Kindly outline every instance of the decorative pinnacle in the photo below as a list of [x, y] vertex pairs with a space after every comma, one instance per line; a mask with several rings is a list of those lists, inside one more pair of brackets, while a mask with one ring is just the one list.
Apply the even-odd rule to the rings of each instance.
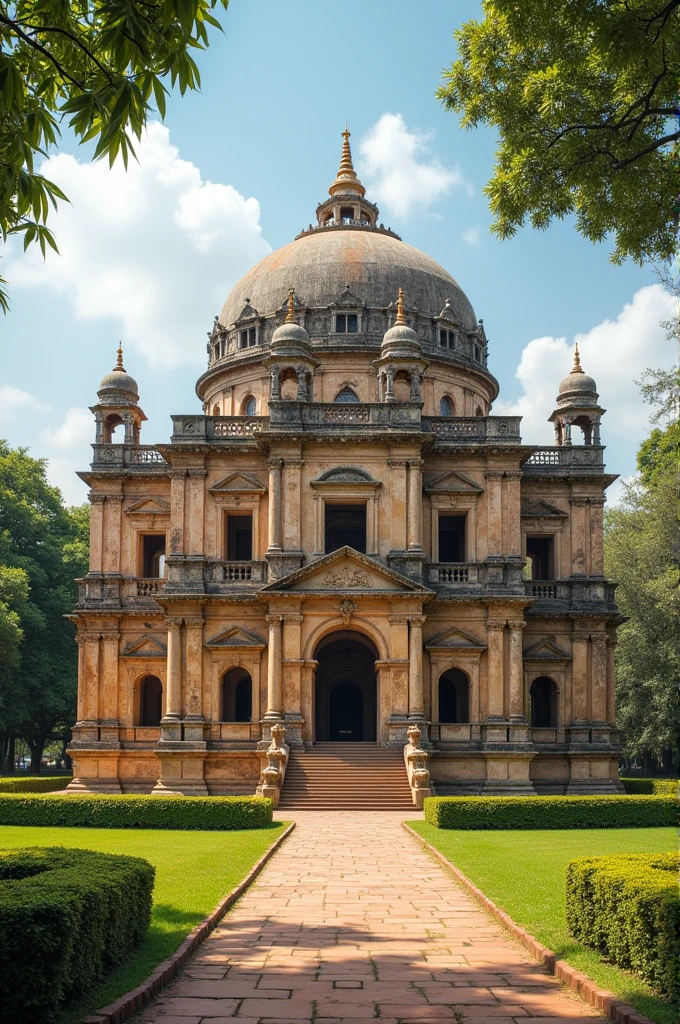
[[353, 164], [349, 141], [350, 133], [346, 124], [342, 133], [343, 141], [340, 165], [336, 178], [329, 190], [329, 194], [332, 196], [338, 193], [351, 192], [358, 193], [362, 198], [365, 194], [365, 189], [357, 177]]
[[581, 366], [579, 353], [578, 346], [578, 343], [575, 344], [574, 363], [573, 370], [570, 372], [575, 373], [584, 373], [584, 372]]
[[397, 315], [394, 326], [408, 326], [404, 316], [404, 293], [402, 288], [399, 288], [397, 303]]
[[122, 347], [122, 343], [120, 341], [117, 351], [117, 360], [116, 365], [114, 368], [115, 371], [125, 372], [122, 359], [123, 353]]
[[294, 305], [294, 289], [290, 289], [288, 299], [288, 308], [285, 323], [298, 323], [295, 316]]

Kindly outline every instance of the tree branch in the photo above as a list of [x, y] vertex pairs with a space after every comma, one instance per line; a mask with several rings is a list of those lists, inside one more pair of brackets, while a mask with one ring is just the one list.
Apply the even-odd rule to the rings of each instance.
[[57, 33], [63, 35], [78, 46], [95, 65], [100, 69], [107, 79], [110, 85], [115, 85], [108, 69], [103, 65], [99, 61], [84, 43], [71, 33], [64, 29], [58, 26], [38, 26], [25, 22], [26, 27], [37, 33]]
[[85, 93], [87, 91], [81, 83], [66, 71], [50, 51], [39, 43], [29, 35], [25, 33], [19, 24], [7, 18], [0, 14], [0, 23], [5, 25], [30, 46], [38, 51], [52, 63], [63, 77]]

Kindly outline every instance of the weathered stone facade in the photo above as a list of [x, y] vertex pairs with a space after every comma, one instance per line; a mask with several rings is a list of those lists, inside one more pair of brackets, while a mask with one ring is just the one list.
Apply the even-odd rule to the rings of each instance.
[[[618, 789], [613, 672], [617, 612], [613, 586], [603, 577], [603, 491], [616, 478], [605, 473], [597, 392], [578, 364], [560, 386], [554, 448], [522, 444], [519, 418], [489, 414], [499, 386], [487, 368], [487, 339], [465, 295], [445, 270], [380, 226], [353, 171], [346, 134], [340, 173], [317, 212], [318, 225], [260, 263], [236, 286], [210, 333], [208, 368], [196, 384], [203, 414], [175, 416], [169, 444], [143, 446], [136, 382], [118, 365], [99, 387], [93, 465], [82, 477], [92, 489], [91, 564], [74, 614], [80, 652], [78, 719], [72, 745], [77, 788], [131, 792], [250, 793], [258, 786], [272, 725], [283, 722], [287, 747], [313, 746], [316, 740], [362, 740], [403, 748], [409, 725], [419, 726], [434, 788], [440, 793], [604, 792]], [[585, 444], [575, 445], [571, 427], [582, 427]], [[122, 424], [125, 442], [112, 444], [112, 431]]]

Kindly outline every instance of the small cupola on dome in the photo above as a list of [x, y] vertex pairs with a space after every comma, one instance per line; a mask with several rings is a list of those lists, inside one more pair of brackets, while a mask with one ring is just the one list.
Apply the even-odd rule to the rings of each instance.
[[582, 431], [585, 445], [600, 445], [600, 427], [601, 417], [606, 411], [599, 406], [599, 397], [595, 380], [584, 372], [581, 365], [578, 344], [575, 344], [574, 366], [569, 374], [560, 382], [555, 408], [548, 421], [555, 423], [555, 445], [572, 446], [572, 426], [579, 427]]
[[295, 311], [294, 289], [289, 290], [287, 314], [285, 321], [273, 332], [271, 344], [272, 351], [284, 349], [291, 350], [297, 347], [301, 347], [308, 353], [311, 347], [309, 336], [305, 328], [298, 324]]
[[340, 165], [336, 176], [328, 191], [330, 198], [319, 205], [316, 210], [317, 228], [349, 228], [376, 229], [379, 209], [365, 198], [365, 188], [357, 176], [353, 163], [349, 141], [350, 133], [346, 124], [342, 135], [343, 141]]
[[282, 401], [282, 385], [289, 380], [296, 382], [295, 397], [297, 401], [309, 401], [311, 397], [313, 372], [319, 362], [311, 354], [311, 343], [307, 331], [297, 322], [294, 290], [290, 289], [288, 297], [287, 314], [284, 322], [273, 332], [269, 357], [263, 364], [270, 368], [271, 380], [270, 401]]
[[421, 402], [421, 391], [422, 377], [428, 364], [422, 359], [421, 345], [415, 330], [408, 325], [404, 312], [404, 289], [399, 288], [397, 303], [397, 315], [394, 325], [384, 334], [381, 346], [381, 357], [373, 363], [378, 371], [380, 396], [382, 401], [389, 402], [402, 399], [395, 397], [395, 382], [405, 381], [409, 383], [408, 401]]
[[102, 378], [97, 394], [99, 402], [90, 408], [95, 417], [96, 429], [95, 444], [112, 444], [114, 433], [117, 427], [124, 425], [123, 443], [128, 444], [139, 444], [141, 424], [147, 418], [138, 404], [139, 398], [139, 390], [136, 380], [124, 370], [122, 347], [119, 343], [116, 366]]

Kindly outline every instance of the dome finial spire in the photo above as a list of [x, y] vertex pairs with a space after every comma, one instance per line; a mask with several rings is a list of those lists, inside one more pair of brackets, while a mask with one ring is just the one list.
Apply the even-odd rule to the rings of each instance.
[[584, 373], [584, 372], [581, 366], [578, 345], [576, 342], [575, 347], [574, 360], [574, 364], [573, 368], [571, 372], [574, 373]]
[[333, 196], [339, 193], [356, 193], [363, 197], [366, 190], [357, 177], [353, 164], [349, 141], [350, 133], [346, 124], [342, 133], [343, 141], [340, 166], [335, 180], [329, 189], [329, 195]]
[[400, 287], [398, 292], [397, 305], [397, 315], [394, 326], [408, 326], [404, 315], [404, 290]]
[[288, 304], [287, 314], [286, 318], [285, 323], [297, 323], [295, 315], [294, 306], [294, 289], [289, 289]]
[[119, 340], [119, 345], [117, 351], [117, 358], [116, 365], [114, 368], [115, 371], [125, 372], [123, 364], [123, 355], [122, 344]]

